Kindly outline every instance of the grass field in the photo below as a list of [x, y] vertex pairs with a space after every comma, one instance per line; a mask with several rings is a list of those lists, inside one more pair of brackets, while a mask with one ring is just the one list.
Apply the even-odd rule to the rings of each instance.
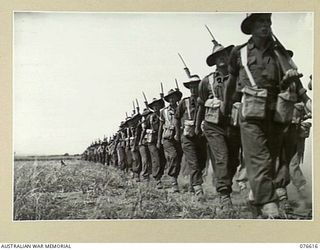
[[[185, 219], [189, 218], [202, 219], [222, 219], [226, 218], [239, 219], [249, 219], [253, 216], [246, 203], [246, 193], [240, 193], [235, 190], [232, 195], [235, 212], [227, 215], [221, 213], [217, 205], [218, 197], [213, 188], [211, 174], [206, 177], [204, 188], [207, 200], [202, 204], [197, 203], [194, 196], [188, 192], [188, 181], [186, 177], [179, 177], [180, 194], [172, 193], [170, 189], [156, 190], [154, 181], [136, 183], [129, 174], [125, 174], [114, 167], [104, 166], [102, 164], [83, 161], [76, 158], [64, 159], [67, 166], [61, 166], [60, 162], [61, 158], [43, 160], [30, 159], [14, 161], [14, 220], [75, 220], [98, 219]], [[164, 184], [169, 188], [169, 183], [164, 176]]]

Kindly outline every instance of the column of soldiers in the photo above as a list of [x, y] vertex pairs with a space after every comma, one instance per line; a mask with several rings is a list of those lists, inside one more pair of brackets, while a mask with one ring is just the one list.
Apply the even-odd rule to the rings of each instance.
[[190, 92], [190, 96], [183, 98], [177, 83], [175, 89], [171, 89], [164, 96], [162, 84], [160, 97], [155, 97], [149, 104], [143, 92], [146, 108], [140, 113], [138, 101], [131, 116], [122, 121], [116, 134], [112, 137], [91, 144], [83, 154], [85, 160], [116, 166], [125, 172], [132, 172], [132, 177], [138, 182], [149, 181], [151, 177], [155, 180], [156, 188], [163, 189], [162, 177], [166, 174], [170, 177], [172, 192], [179, 193], [178, 178], [183, 154], [190, 173], [190, 184], [197, 201], [201, 203], [206, 200], [203, 189], [203, 174], [208, 156], [211, 161], [215, 178], [215, 188], [219, 196], [219, 205], [222, 211], [229, 212], [233, 209], [231, 195], [233, 182], [238, 168], [241, 173], [237, 180], [243, 189], [250, 185], [249, 201], [257, 210], [263, 218], [278, 218], [282, 212], [289, 213], [292, 209], [289, 203], [286, 188], [291, 180], [303, 198], [306, 181], [299, 165], [303, 161], [304, 141], [309, 135], [311, 123], [303, 121], [311, 116], [311, 101], [302, 85], [297, 68], [292, 59], [293, 52], [285, 49], [271, 31], [271, 13], [253, 13], [246, 16], [241, 25], [242, 32], [251, 36], [247, 43], [238, 46], [230, 45], [226, 47], [218, 43], [211, 33], [214, 45], [213, 50], [206, 60], [207, 66], [215, 66], [215, 71], [201, 79], [198, 75], [192, 75], [182, 58], [188, 78], [183, 84]]

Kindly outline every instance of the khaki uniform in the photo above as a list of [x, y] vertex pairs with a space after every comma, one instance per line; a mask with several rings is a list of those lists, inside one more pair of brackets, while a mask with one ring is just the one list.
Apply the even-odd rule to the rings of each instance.
[[[282, 168], [280, 172], [276, 172], [277, 160], [282, 167], [283, 161], [280, 152], [286, 125], [274, 121], [275, 108], [276, 104], [277, 96], [279, 92], [279, 83], [283, 75], [278, 65], [278, 60], [275, 55], [273, 48], [273, 42], [271, 39], [266, 49], [262, 51], [255, 47], [251, 38], [246, 44], [234, 48], [230, 54], [229, 73], [239, 78], [239, 83], [243, 86], [252, 86], [252, 85], [243, 66], [241, 61], [240, 50], [242, 47], [247, 46], [247, 64], [255, 82], [260, 89], [267, 89], [268, 93], [266, 103], [266, 115], [263, 120], [249, 119], [245, 119], [240, 115], [240, 125], [244, 159], [246, 166], [248, 177], [256, 205], [263, 205], [277, 200], [276, 189], [283, 186], [287, 182], [288, 172], [288, 168]], [[298, 95], [305, 93], [304, 89], [298, 85], [297, 90]]]

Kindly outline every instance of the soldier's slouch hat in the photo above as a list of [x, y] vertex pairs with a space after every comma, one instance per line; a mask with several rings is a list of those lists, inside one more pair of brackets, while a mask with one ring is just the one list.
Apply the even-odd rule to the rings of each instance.
[[206, 61], [208, 66], [214, 66], [216, 63], [216, 58], [222, 54], [220, 53], [225, 51], [229, 54], [234, 46], [235, 45], [230, 45], [226, 47], [225, 47], [218, 43], [216, 43], [213, 48], [213, 50], [212, 54], [207, 57]]
[[172, 89], [170, 89], [167, 94], [168, 95], [164, 96], [165, 101], [169, 102], [169, 99], [170, 97], [175, 95], [179, 101], [180, 99], [181, 101], [182, 96], [182, 92], [177, 89], [176, 90]]
[[150, 114], [151, 112], [152, 114], [152, 111], [146, 108], [145, 108], [142, 113], [141, 115], [144, 117]]
[[241, 26], [241, 30], [243, 33], [248, 35], [251, 34], [251, 30], [253, 23], [258, 16], [262, 14], [266, 14], [271, 16], [271, 13], [247, 13], [246, 16], [246, 18], [242, 21]]
[[192, 75], [188, 80], [190, 81], [184, 82], [183, 81], [183, 85], [187, 88], [190, 89], [190, 86], [193, 85], [197, 85], [199, 84], [201, 80], [199, 76], [197, 75]]
[[162, 106], [159, 108], [163, 108], [165, 106], [164, 102], [162, 98], [156, 99], [158, 98], [153, 98], [152, 103], [151, 101], [148, 105], [149, 108], [153, 109], [154, 106], [158, 104], [158, 105]]

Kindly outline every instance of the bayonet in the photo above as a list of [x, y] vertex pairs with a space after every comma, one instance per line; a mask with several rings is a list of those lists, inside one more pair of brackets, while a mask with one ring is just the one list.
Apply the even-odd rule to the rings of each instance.
[[136, 99], [136, 108], [138, 114], [140, 110], [138, 99]]
[[212, 38], [212, 41], [216, 47], [218, 44], [218, 43], [212, 33], [207, 25], [205, 25], [205, 26], [209, 33]]
[[188, 77], [190, 78], [191, 76], [190, 70], [188, 68], [185, 62], [179, 52], [178, 55], [180, 58], [184, 66], [184, 69]]
[[179, 90], [179, 88], [177, 79], [175, 79], [176, 87], [177, 90]]
[[164, 97], [163, 84], [161, 81], [161, 90], [160, 97], [163, 98]]
[[148, 103], [145, 93], [142, 91], [143, 96], [145, 101], [144, 102], [147, 108], [148, 108]]

